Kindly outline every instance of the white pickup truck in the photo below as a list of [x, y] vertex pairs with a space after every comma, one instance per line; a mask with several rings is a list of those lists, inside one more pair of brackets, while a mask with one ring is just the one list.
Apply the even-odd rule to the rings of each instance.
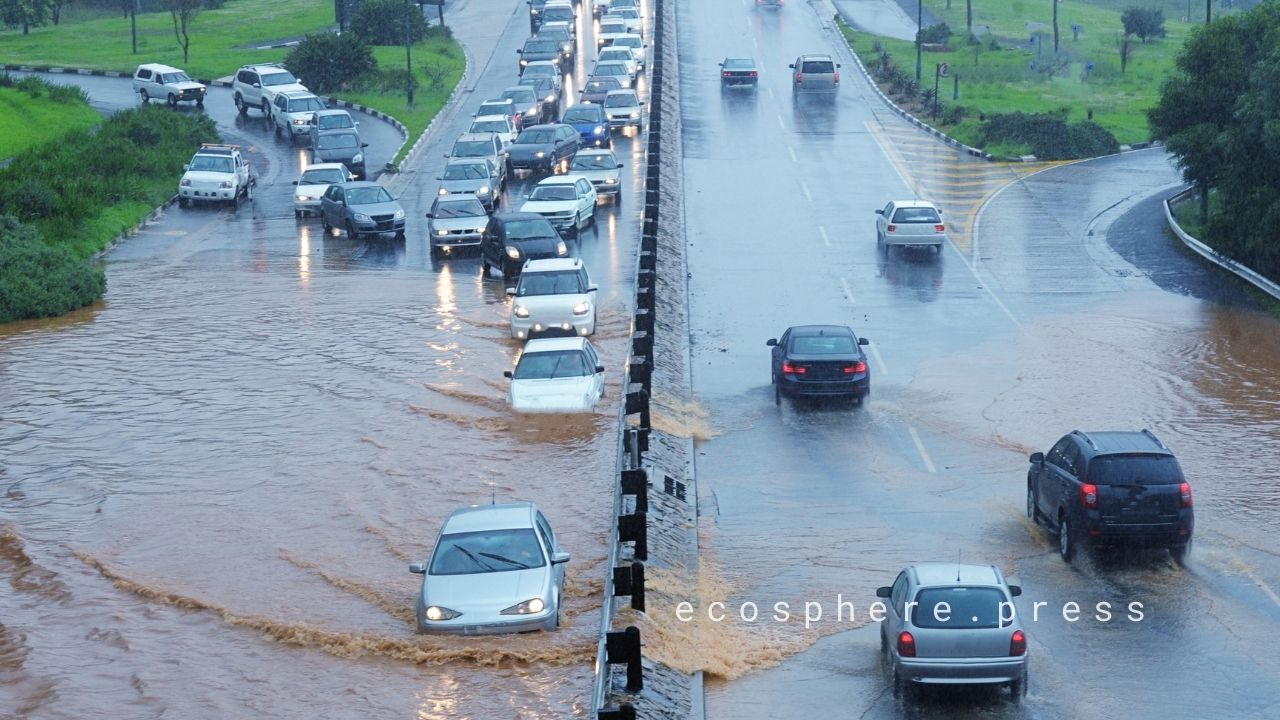
[[228, 202], [237, 208], [242, 200], [252, 200], [256, 177], [253, 173], [251, 159], [242, 152], [239, 145], [216, 144], [205, 144], [201, 145], [189, 164], [184, 166], [185, 172], [178, 186], [178, 205], [184, 208], [194, 202]]

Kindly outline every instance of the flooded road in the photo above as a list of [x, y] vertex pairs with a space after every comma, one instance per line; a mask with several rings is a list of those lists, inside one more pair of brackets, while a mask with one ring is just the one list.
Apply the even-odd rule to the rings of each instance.
[[[875, 98], [827, 21], [803, 3], [775, 10], [734, 3], [715, 9], [681, 5], [682, 104], [694, 399], [710, 427], [697, 444], [703, 572], [716, 578], [698, 594], [703, 616], [717, 600], [727, 615], [705, 638], [708, 718], [919, 717], [1272, 717], [1280, 703], [1280, 665], [1266, 643], [1280, 628], [1280, 515], [1266, 460], [1280, 451], [1280, 325], [1237, 293], [1205, 291], [1222, 283], [1200, 264], [1180, 262], [1146, 196], [1179, 183], [1176, 171], [1162, 152], [1145, 152], [1062, 167], [991, 164], [967, 158], [905, 124]], [[1046, 450], [1067, 431], [1150, 428], [1177, 454], [1195, 491], [1196, 547], [1185, 569], [1161, 551], [1061, 562], [1053, 536], [1025, 518], [1027, 453]], [[1018, 603], [1030, 642], [1030, 694], [1020, 706], [990, 689], [923, 692], [915, 704], [892, 699], [869, 609], [876, 591], [910, 563], [931, 559], [995, 564], [1025, 589]], [[865, 408], [772, 400], [766, 343], [794, 324], [847, 323], [869, 340], [872, 394]], [[952, 235], [942, 254], [876, 251], [872, 211], [890, 200], [918, 197], [939, 202]], [[837, 52], [845, 67], [837, 98], [792, 97], [787, 66], [800, 53]], [[721, 91], [710, 66], [733, 55], [752, 55], [763, 69], [757, 94]], [[787, 602], [792, 617], [776, 621], [776, 602]], [[1074, 622], [1063, 615], [1071, 602], [1082, 608]], [[1131, 602], [1141, 603], [1141, 619], [1130, 619]], [[805, 623], [808, 602], [821, 617]]]
[[[514, 51], [529, 33], [524, 6], [510, 2], [511, 15], [495, 27], [492, 7], [459, 6], [450, 24], [474, 54], [465, 94], [422, 153], [423, 166], [392, 183], [409, 216], [408, 241], [400, 245], [324, 236], [317, 219], [295, 221], [289, 197], [306, 152], [273, 139], [264, 120], [236, 118], [228, 90], [211, 91], [207, 109], [227, 138], [255, 146], [263, 172], [255, 203], [240, 209], [173, 209], [106, 256], [109, 291], [101, 305], [56, 319], [0, 328], [0, 579], [0, 705], [22, 717], [276, 717], [561, 718], [587, 715], [610, 515], [617, 414], [639, 221], [643, 138], [618, 137], [615, 148], [624, 164], [622, 203], [600, 205], [596, 223], [571, 244], [601, 288], [596, 344], [608, 368], [609, 385], [598, 413], [575, 421], [519, 418], [507, 410], [504, 373], [520, 348], [507, 334], [505, 288], [482, 277], [477, 256], [431, 260], [424, 218], [447, 147], [470, 123], [475, 106], [516, 82]], [[531, 499], [541, 505], [571, 556], [563, 630], [515, 637], [441, 638], [414, 635], [412, 611], [418, 580], [406, 564], [426, 558], [442, 521], [458, 505]], [[82, 79], [100, 107], [132, 105], [126, 80]], [[400, 139], [369, 118], [360, 129], [374, 137], [376, 157], [390, 159]], [[508, 207], [531, 185], [525, 177], [508, 187]], [[590, 19], [580, 28], [581, 45], [593, 48]]]

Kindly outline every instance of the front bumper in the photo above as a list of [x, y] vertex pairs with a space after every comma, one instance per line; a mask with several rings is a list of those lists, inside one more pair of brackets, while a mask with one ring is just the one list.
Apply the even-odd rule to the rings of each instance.
[[638, 129], [641, 124], [641, 118], [632, 118], [627, 115], [622, 117], [609, 117], [609, 125], [612, 130], [622, 129], [628, 127], [634, 127]]
[[899, 658], [897, 669], [902, 678], [912, 682], [928, 684], [995, 684], [1011, 682], [1022, 678], [1026, 672], [1028, 657], [1024, 655], [1019, 657], [989, 658]]
[[593, 186], [597, 193], [597, 196], [608, 195], [619, 195], [621, 183], [606, 183], [602, 181], [593, 181]]
[[451, 232], [447, 235], [441, 236], [433, 232], [430, 236], [429, 241], [431, 246], [437, 248], [447, 250], [455, 248], [470, 247], [479, 247], [481, 239], [481, 233], [473, 232]]
[[379, 235], [383, 236], [403, 233], [405, 229], [405, 218], [401, 219], [381, 222], [363, 222], [352, 220], [353, 225], [358, 233], [364, 235]]
[[295, 211], [302, 212], [313, 212], [318, 213], [321, 203], [320, 198], [310, 198], [306, 200], [299, 200], [295, 197], [294, 203]]
[[527, 170], [547, 170], [554, 166], [555, 158], [551, 154], [547, 154], [540, 158], [529, 156], [517, 158], [509, 155], [508, 161], [512, 169]]
[[540, 630], [552, 631], [556, 629], [556, 608], [549, 608], [542, 613], [534, 615], [504, 616], [500, 619], [489, 619], [473, 622], [466, 622], [466, 614], [449, 621], [428, 621], [420, 613], [417, 618], [418, 633], [461, 635], [467, 636], [504, 634], [535, 631]]
[[870, 393], [870, 376], [864, 373], [849, 380], [803, 381], [797, 379], [792, 375], [783, 374], [778, 379], [779, 388], [783, 394], [792, 397], [808, 397], [833, 396], [864, 397]]
[[185, 187], [179, 186], [179, 197], [189, 200], [202, 201], [227, 201], [232, 200], [236, 197], [236, 192], [235, 188], [227, 188], [209, 189]]
[[511, 315], [511, 337], [523, 340], [538, 334], [570, 334], [584, 337], [593, 334], [595, 329], [595, 320], [593, 312], [578, 317], [569, 312], [563, 313], [536, 313], [527, 318], [518, 318]]

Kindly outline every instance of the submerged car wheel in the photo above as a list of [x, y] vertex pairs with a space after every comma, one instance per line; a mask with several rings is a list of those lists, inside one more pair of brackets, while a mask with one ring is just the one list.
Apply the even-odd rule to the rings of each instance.
[[1009, 683], [1011, 698], [1014, 703], [1020, 703], [1027, 693], [1028, 685], [1028, 673], [1025, 669], [1021, 677]]
[[1075, 543], [1071, 535], [1071, 530], [1069, 522], [1064, 512], [1060, 512], [1058, 525], [1059, 545], [1059, 551], [1060, 555], [1065, 562], [1070, 563], [1075, 555], [1076, 548]]
[[346, 231], [349, 238], [354, 240], [359, 238], [359, 235], [356, 230], [353, 223], [349, 219], [346, 225]]
[[1035, 524], [1039, 525], [1039, 514], [1036, 505], [1034, 493], [1032, 488], [1029, 485], [1027, 491], [1026, 509], [1028, 518]]
[[180, 196], [178, 199], [178, 206], [184, 209], [188, 207], [189, 203], [188, 199]]
[[167, 97], [167, 102], [170, 107], [177, 107], [177, 97], [174, 93], [169, 93]]
[[247, 115], [248, 109], [244, 102], [242, 97], [237, 93], [234, 98], [234, 103], [240, 115], [243, 116]]
[[1174, 561], [1181, 565], [1185, 565], [1192, 548], [1192, 541], [1188, 540], [1184, 545], [1170, 546], [1169, 551]]

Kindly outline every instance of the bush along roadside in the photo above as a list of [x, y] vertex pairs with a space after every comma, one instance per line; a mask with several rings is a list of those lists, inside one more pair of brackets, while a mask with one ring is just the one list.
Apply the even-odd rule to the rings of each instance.
[[67, 248], [43, 242], [35, 228], [22, 223], [12, 216], [0, 216], [0, 323], [23, 319], [55, 316], [94, 303], [105, 291], [106, 283], [104, 270], [85, 259], [74, 256]]

